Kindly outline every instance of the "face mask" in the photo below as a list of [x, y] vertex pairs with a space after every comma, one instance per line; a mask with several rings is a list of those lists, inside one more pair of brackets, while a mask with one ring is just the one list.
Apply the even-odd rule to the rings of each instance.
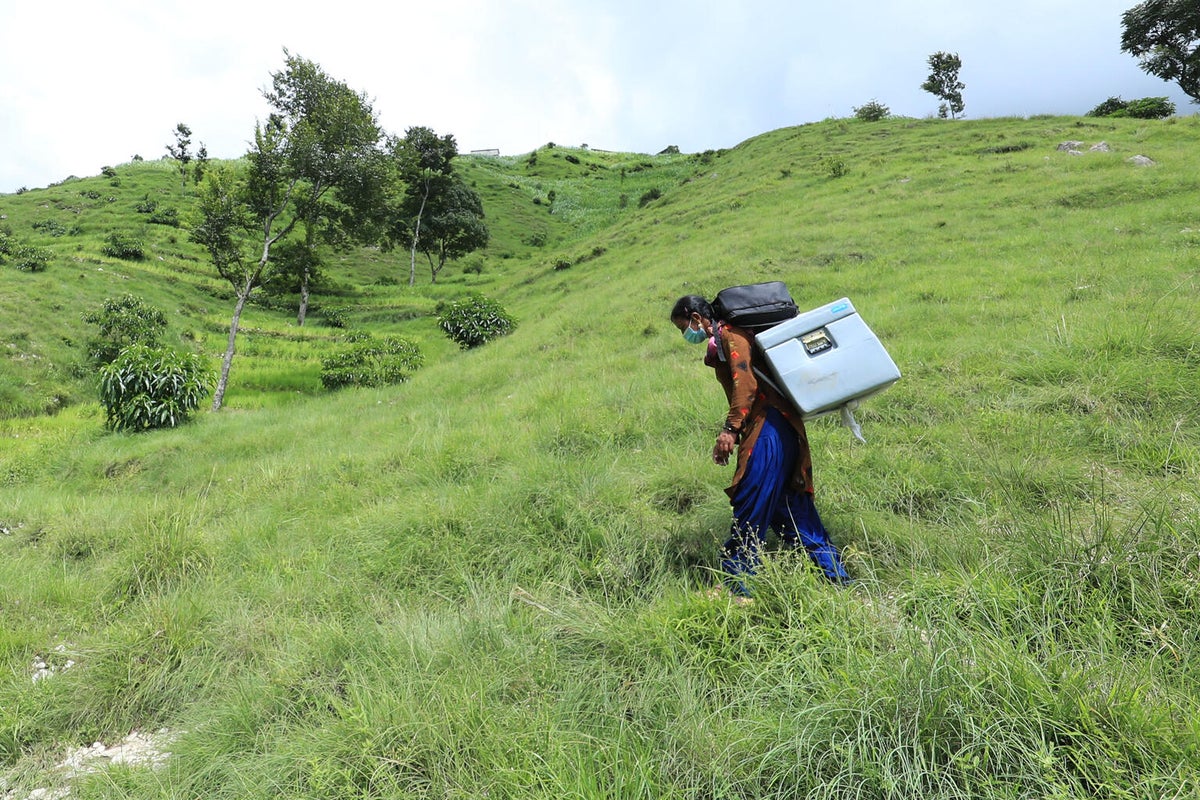
[[690, 324], [682, 331], [682, 335], [688, 343], [697, 344], [705, 342], [709, 338], [707, 333], [702, 329], [693, 329]]

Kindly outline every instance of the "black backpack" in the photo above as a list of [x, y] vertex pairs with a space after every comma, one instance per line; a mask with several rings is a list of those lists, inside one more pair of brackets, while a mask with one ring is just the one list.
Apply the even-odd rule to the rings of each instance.
[[797, 316], [798, 308], [784, 283], [779, 280], [761, 283], [729, 287], [719, 292], [712, 304], [715, 318], [728, 324], [748, 329], [752, 332], [773, 326]]

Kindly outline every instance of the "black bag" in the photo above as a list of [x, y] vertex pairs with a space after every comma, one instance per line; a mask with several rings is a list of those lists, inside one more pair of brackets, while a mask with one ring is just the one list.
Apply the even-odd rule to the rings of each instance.
[[798, 308], [784, 283], [780, 281], [730, 287], [719, 292], [712, 304], [716, 319], [732, 325], [753, 330], [769, 327], [792, 318], [798, 314]]

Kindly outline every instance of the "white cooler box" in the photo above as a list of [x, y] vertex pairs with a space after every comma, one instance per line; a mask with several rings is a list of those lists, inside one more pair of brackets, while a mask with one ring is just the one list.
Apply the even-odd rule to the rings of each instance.
[[900, 372], [878, 339], [858, 314], [847, 297], [803, 314], [757, 333], [756, 339], [770, 369], [772, 382], [798, 406], [806, 420], [835, 411], [847, 404], [886, 389], [900, 378]]

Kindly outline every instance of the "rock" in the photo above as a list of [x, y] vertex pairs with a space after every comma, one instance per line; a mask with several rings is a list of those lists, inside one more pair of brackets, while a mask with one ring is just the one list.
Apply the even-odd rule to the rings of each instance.
[[1083, 146], [1085, 142], [1077, 141], [1066, 141], [1058, 144], [1057, 150], [1062, 151], [1074, 151]]
[[1110, 152], [1111, 149], [1107, 142], [1100, 142], [1089, 148], [1090, 152]]
[[1152, 166], [1157, 163], [1150, 158], [1143, 155], [1136, 155], [1126, 160], [1127, 162], [1138, 166]]

